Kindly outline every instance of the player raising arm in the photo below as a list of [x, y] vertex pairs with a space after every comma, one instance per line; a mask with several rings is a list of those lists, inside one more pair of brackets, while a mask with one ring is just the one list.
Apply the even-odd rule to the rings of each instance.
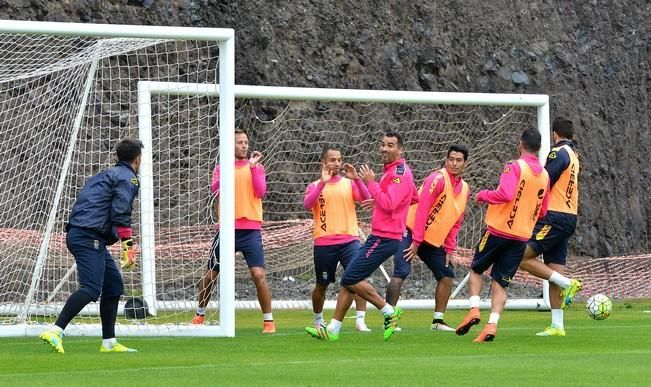
[[[242, 129], [235, 129], [235, 252], [241, 252], [245, 258], [252, 279], [256, 287], [258, 299], [263, 313], [263, 334], [274, 333], [276, 329], [272, 313], [272, 296], [266, 277], [264, 256], [261, 233], [263, 217], [262, 200], [266, 192], [266, 186], [264, 166], [259, 162], [263, 154], [255, 150], [248, 158], [249, 143], [247, 133]], [[219, 260], [219, 232], [217, 232], [213, 241], [207, 270], [200, 283], [199, 300], [193, 324], [204, 324], [206, 308], [210, 300], [213, 287], [220, 271]], [[211, 191], [214, 194], [218, 192], [220, 184], [219, 164], [214, 170]]]
[[388, 340], [393, 334], [403, 311], [398, 307], [394, 307], [387, 303], [366, 279], [388, 258], [393, 255], [400, 243], [405, 227], [406, 215], [413, 198], [417, 196], [411, 171], [402, 156], [404, 150], [402, 138], [396, 132], [387, 132], [383, 138], [380, 146], [381, 158], [384, 165], [384, 174], [378, 184], [375, 180], [375, 173], [365, 164], [360, 169], [359, 174], [367, 185], [374, 204], [370, 234], [365, 243], [343, 274], [335, 312], [330, 324], [316, 328], [310, 327], [305, 329], [307, 333], [319, 339], [331, 341], [337, 340], [345, 313], [351, 307], [354, 293], [370, 302], [384, 315], [384, 340]]
[[[340, 151], [332, 146], [325, 146], [322, 153], [322, 167], [320, 179], [308, 185], [304, 200], [304, 206], [313, 213], [314, 260], [316, 279], [316, 283], [312, 293], [312, 300], [314, 316], [314, 326], [318, 327], [324, 324], [323, 315], [323, 310], [328, 284], [335, 282], [335, 274], [339, 262], [346, 269], [356, 255], [360, 247], [358, 236], [358, 224], [355, 206], [355, 201], [360, 202], [370, 198], [368, 191], [352, 165], [348, 164], [343, 165], [345, 177], [339, 175], [342, 164], [342, 157]], [[364, 332], [370, 330], [365, 324], [366, 301], [359, 297], [355, 297], [356, 309], [356, 330]]]
[[489, 203], [485, 218], [487, 229], [479, 243], [472, 261], [469, 281], [470, 303], [471, 308], [464, 320], [456, 329], [457, 335], [466, 335], [472, 326], [480, 322], [479, 302], [482, 283], [481, 274], [491, 267], [491, 311], [488, 322], [473, 342], [492, 341], [496, 335], [498, 321], [506, 303], [508, 286], [515, 274], [536, 221], [540, 217], [544, 217], [547, 211], [549, 198], [548, 194], [549, 180], [547, 173], [538, 160], [536, 154], [541, 146], [541, 135], [536, 129], [525, 129], [520, 138], [519, 145], [520, 159], [507, 163], [501, 175], [498, 188], [492, 191], [482, 190], [474, 196], [477, 203]]

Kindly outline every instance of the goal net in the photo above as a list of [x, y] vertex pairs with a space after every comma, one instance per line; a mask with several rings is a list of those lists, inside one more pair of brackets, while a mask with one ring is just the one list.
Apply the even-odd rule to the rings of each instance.
[[[196, 267], [190, 269], [172, 259], [188, 262], [183, 251], [168, 244], [191, 243], [201, 232], [201, 226], [206, 226], [206, 236], [212, 233], [206, 210], [210, 199], [203, 196], [205, 165], [192, 160], [195, 153], [215, 164], [218, 122], [233, 131], [233, 30], [216, 29], [93, 25], [3, 21], [0, 25], [0, 152], [4, 155], [0, 171], [0, 335], [37, 335], [44, 325], [54, 322], [68, 296], [78, 288], [75, 262], [65, 245], [65, 225], [79, 191], [89, 177], [115, 164], [115, 146], [122, 137], [139, 138], [138, 117], [138, 81], [145, 80], [221, 85], [222, 98], [207, 104], [196, 98], [153, 105], [153, 113], [165, 118], [156, 122], [163, 132], [155, 132], [156, 149], [146, 142], [143, 152], [168, 167], [160, 171], [156, 165], [157, 189], [154, 199], [145, 203], [139, 198], [134, 202], [133, 228], [138, 243], [160, 231], [174, 256], [161, 255], [163, 276], [160, 284], [152, 285], [143, 264], [132, 272], [124, 272], [125, 295], [119, 309], [122, 315], [125, 301], [158, 288], [162, 300], [186, 292]], [[99, 334], [98, 303], [90, 303], [66, 330], [67, 334]], [[121, 319], [116, 334], [188, 334], [169, 327], [152, 329]], [[234, 310], [230, 312], [210, 334], [234, 336]], [[145, 224], [146, 208], [154, 208], [162, 226]], [[109, 248], [113, 256], [120, 256], [117, 244]], [[163, 314], [156, 322], [171, 322]], [[127, 315], [143, 313], [134, 309]]]
[[[418, 184], [433, 170], [441, 167], [449, 146], [454, 143], [465, 143], [472, 151], [465, 177], [473, 190], [495, 187], [503, 164], [517, 155], [517, 141], [524, 127], [543, 127], [548, 139], [548, 128], [539, 111], [546, 106], [547, 96], [498, 95], [320, 89], [236, 86], [236, 125], [248, 131], [251, 150], [261, 151], [267, 175], [267, 193], [263, 201], [264, 211], [263, 239], [268, 280], [273, 294], [274, 308], [311, 308], [310, 295], [315, 282], [313, 261], [312, 216], [302, 205], [306, 186], [320, 177], [320, 153], [326, 144], [338, 147], [347, 162], [357, 165], [367, 163], [380, 174], [379, 142], [386, 130], [396, 131], [404, 135], [406, 154]], [[188, 209], [179, 208], [177, 195], [170, 195], [170, 201], [157, 206], [156, 275], [158, 307], [172, 313], [180, 309], [190, 314], [196, 306], [197, 289], [195, 285], [205, 270], [216, 222], [214, 199], [209, 197], [209, 185], [218, 149], [213, 147], [202, 153], [202, 128], [212, 127], [214, 137], [217, 131], [201, 109], [219, 94], [209, 87], [191, 97], [184, 84], [147, 82], [140, 85], [151, 97], [152, 112], [157, 104], [166, 107], [139, 124], [151, 128], [154, 153], [178, 141], [166, 124], [170, 112], [175, 112], [192, 97], [194, 108], [184, 112], [184, 118], [191, 123], [188, 138], [182, 142], [186, 152], [182, 155], [191, 166], [185, 171], [179, 171], [178, 154], [155, 161], [152, 185], [162, 199], [171, 188], [170, 181], [187, 182], [189, 177], [196, 178], [190, 206], [205, 211], [206, 224], [193, 226], [190, 220], [179, 225], [177, 220], [187, 218]], [[483, 230], [483, 208], [470, 203], [459, 236], [457, 284], [462, 285], [474, 248]], [[402, 303], [407, 307], [432, 307], [435, 281], [423, 264], [417, 262], [404, 288]], [[256, 292], [244, 260], [238, 253], [235, 260], [237, 307], [257, 309]], [[517, 275], [509, 308], [545, 308], [539, 283], [526, 285], [524, 276]], [[390, 260], [370, 278], [382, 293], [392, 270], [392, 261]], [[370, 215], [359, 209], [360, 239], [364, 240], [369, 231]], [[218, 302], [213, 302], [208, 309], [207, 321], [217, 321]], [[333, 307], [338, 286], [332, 285], [329, 290], [327, 307]], [[466, 298], [465, 288], [461, 286], [456, 298]], [[459, 301], [456, 306], [467, 307], [467, 302]], [[183, 283], [175, 271], [183, 272]], [[172, 265], [164, 270], [165, 263]]]
[[[340, 149], [344, 161], [354, 165], [367, 164], [379, 175], [383, 169], [379, 155], [379, 143], [387, 129], [403, 135], [406, 159], [413, 171], [417, 187], [432, 170], [442, 167], [449, 145], [466, 144], [470, 150], [469, 163], [464, 175], [472, 191], [496, 186], [503, 163], [517, 156], [517, 141], [524, 127], [538, 127], [538, 112], [536, 106], [489, 106], [448, 104], [412, 103], [397, 93], [393, 102], [355, 102], [316, 100], [284, 100], [237, 99], [236, 115], [239, 125], [250, 131], [250, 149], [263, 152], [267, 178], [267, 194], [264, 200], [265, 221], [263, 235], [268, 272], [274, 300], [292, 300], [285, 304], [278, 302], [277, 306], [311, 308], [310, 295], [315, 283], [313, 260], [312, 213], [302, 207], [306, 186], [320, 177], [322, 147], [332, 145]], [[484, 232], [483, 217], [485, 208], [469, 201], [463, 224], [458, 237], [456, 284], [461, 284], [468, 270], [473, 250]], [[416, 262], [404, 285], [400, 303], [407, 308], [433, 308], [433, 298], [436, 282], [428, 268], [421, 262]], [[519, 274], [513, 286], [511, 307], [544, 308], [539, 282], [525, 286], [523, 277]], [[382, 295], [393, 270], [393, 260], [389, 259], [370, 279]], [[358, 207], [361, 241], [370, 233], [370, 214]], [[246, 282], [246, 266], [238, 259], [236, 278]], [[339, 287], [335, 284], [329, 287], [328, 299], [334, 301]], [[456, 299], [467, 299], [466, 287], [460, 286]], [[467, 307], [467, 301], [451, 302], [450, 307]], [[236, 97], [247, 92], [236, 86]], [[251, 285], [247, 285], [249, 295], [256, 295]], [[529, 299], [519, 304], [516, 299]], [[352, 95], [354, 90], [343, 92]]]

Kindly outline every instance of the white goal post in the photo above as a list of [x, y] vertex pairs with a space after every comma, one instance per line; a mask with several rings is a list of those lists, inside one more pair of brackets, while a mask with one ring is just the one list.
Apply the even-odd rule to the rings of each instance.
[[[348, 103], [375, 103], [427, 105], [521, 106], [536, 108], [537, 126], [542, 136], [542, 144], [539, 156], [540, 161], [544, 164], [550, 149], [549, 97], [545, 95], [527, 94], [508, 94], [462, 93], [407, 91], [311, 88], [235, 85], [234, 94], [236, 99], [247, 99], [285, 101], [332, 101]], [[142, 141], [151, 141], [151, 117], [148, 103], [153, 95], [188, 96], [200, 96], [219, 97], [220, 91], [218, 85], [200, 85], [184, 83], [141, 81], [138, 86], [139, 90], [139, 105], [141, 110], [139, 122]], [[543, 281], [542, 298], [517, 298], [507, 300], [506, 309], [549, 310], [548, 281]], [[311, 301], [306, 299], [280, 300], [273, 299], [273, 309], [311, 309]], [[434, 309], [434, 297], [427, 299], [401, 299], [398, 304], [407, 309]], [[466, 284], [469, 274], [456, 286], [447, 309], [464, 309], [468, 307], [468, 301], [454, 298]], [[157, 293], [154, 289], [147, 300], [150, 305], [159, 305], [165, 309], [192, 308], [195, 301], [190, 301], [191, 305], [161, 302], [152, 297]], [[258, 302], [244, 301], [236, 301], [236, 309], [254, 309], [259, 308]], [[144, 190], [150, 191], [154, 183], [148, 174], [141, 183]], [[334, 310], [335, 301], [328, 299], [323, 307]], [[481, 308], [490, 308], [490, 299], [483, 299], [480, 304]], [[209, 308], [219, 308], [218, 302], [211, 302]], [[231, 151], [220, 145], [220, 152]], [[142, 258], [152, 260], [152, 265], [154, 260], [153, 255]], [[152, 159], [144, 159], [143, 163], [150, 164]], [[382, 267], [384, 278], [389, 278]]]
[[[73, 106], [57, 107], [74, 118], [73, 122], [63, 121], [54, 123], [70, 129], [63, 132], [68, 143], [57, 162], [61, 164], [53, 199], [43, 224], [19, 224], [7, 216], [0, 219], [0, 226], [12, 233], [20, 243], [29, 244], [35, 239], [39, 245], [36, 256], [31, 256], [26, 247], [19, 257], [2, 255], [2, 266], [10, 268], [23, 262], [33, 270], [26, 293], [20, 301], [10, 288], [0, 299], [0, 336], [38, 335], [44, 328], [40, 316], [50, 316], [59, 312], [63, 302], [48, 297], [46, 302], [37, 299], [37, 293], [56, 293], [74, 271], [74, 267], [52, 281], [62, 280], [53, 290], [43, 290], [44, 268], [50, 251], [55, 227], [58, 231], [56, 243], [60, 245], [61, 219], [69, 209], [61, 206], [71, 161], [75, 156], [78, 135], [90, 105], [91, 91], [97, 87], [98, 62], [105, 60], [114, 65], [105, 71], [114, 76], [110, 82], [129, 85], [129, 81], [120, 66], [131, 59], [128, 55], [129, 50], [137, 50], [154, 55], [161, 45], [182, 46], [179, 42], [213, 42], [218, 47], [188, 48], [186, 52], [161, 52], [164, 63], [154, 69], [170, 80], [173, 70], [162, 67], [175, 58], [183, 59], [198, 55], [197, 61], [209, 62], [212, 67], [201, 74], [220, 90], [218, 120], [220, 142], [225, 150], [219, 153], [219, 163], [227, 165], [234, 164], [234, 33], [232, 29], [62, 23], [0, 20], [0, 48], [4, 50], [0, 70], [3, 117], [7, 116], [5, 125], [14, 127], [26, 120], [19, 105], [29, 98], [35, 104], [52, 92], [73, 93]], [[115, 326], [117, 335], [224, 336], [233, 337], [235, 333], [234, 292], [234, 260], [223, 259], [220, 286], [220, 325], [200, 327], [176, 324], [161, 325], [152, 330], [140, 324]], [[142, 259], [141, 272], [143, 297], [151, 301], [153, 288], [150, 278], [155, 269], [153, 225], [153, 191], [146, 184], [140, 192], [140, 231]], [[226, 183], [221, 190], [220, 202], [224, 217], [221, 234], [220, 250], [223, 257], [234, 250], [234, 188]], [[101, 335], [101, 326], [96, 322], [71, 324], [66, 331], [66, 335]], [[50, 86], [46, 83], [65, 70], [85, 71], [85, 81], [76, 84], [66, 80]], [[123, 127], [129, 123], [128, 108], [124, 113], [105, 112], [106, 117]], [[151, 164], [143, 163], [140, 175], [143, 181], [152, 181]], [[20, 272], [0, 272], [0, 277], [5, 284], [13, 283]], [[221, 176], [225, 181], [234, 180], [233, 169], [224, 169]], [[98, 315], [98, 305], [91, 304], [81, 314]], [[151, 140], [143, 151], [144, 158], [152, 160]], [[197, 66], [191, 62], [176, 79], [189, 76], [187, 70]], [[2, 147], [4, 151], [26, 152], [10, 144]], [[218, 51], [218, 61], [206, 57], [212, 51]], [[129, 103], [118, 99], [118, 108], [124, 108]], [[149, 65], [144, 54], [141, 58], [144, 70]], [[153, 301], [149, 314], [156, 315], [156, 305]], [[103, 101], [98, 101], [95, 109], [104, 109]], [[148, 111], [148, 105], [139, 109], [142, 116]], [[60, 85], [72, 84], [71, 90], [64, 90]], [[56, 95], [50, 105], [61, 104]], [[103, 167], [110, 166], [110, 160], [103, 160]], [[85, 175], [84, 179], [100, 170], [96, 169]], [[45, 115], [41, 120], [60, 118]], [[150, 134], [141, 131], [141, 136], [152, 138]], [[102, 99], [103, 95], [95, 94], [93, 98]], [[68, 45], [67, 37], [72, 37], [72, 43]], [[111, 109], [116, 105], [109, 101], [108, 105]], [[120, 91], [112, 91], [109, 98]], [[59, 142], [61, 138], [47, 140]], [[111, 60], [111, 54], [119, 57]]]

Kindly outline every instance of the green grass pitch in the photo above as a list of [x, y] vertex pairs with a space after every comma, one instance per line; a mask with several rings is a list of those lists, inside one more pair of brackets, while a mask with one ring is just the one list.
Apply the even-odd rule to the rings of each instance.
[[[121, 343], [139, 350], [136, 354], [100, 354], [100, 338], [72, 337], [64, 339], [65, 355], [53, 353], [36, 338], [0, 338], [0, 386], [74, 385], [187, 386], [212, 385], [310, 385], [429, 385], [479, 385], [512, 386], [648, 385], [651, 380], [651, 312], [651, 300], [616, 301], [611, 317], [603, 321], [590, 320], [585, 312], [583, 303], [571, 306], [565, 314], [567, 337], [535, 337], [536, 333], [549, 324], [549, 312], [507, 311], [502, 315], [496, 340], [491, 343], [476, 344], [471, 342], [480, 329], [475, 326], [467, 336], [459, 337], [453, 333], [429, 331], [431, 312], [407, 310], [401, 324], [403, 331], [395, 334], [388, 343], [382, 341], [380, 314], [374, 310], [368, 312], [367, 322], [374, 332], [354, 333], [354, 320], [346, 319], [339, 342], [332, 343], [315, 340], [304, 333], [302, 328], [311, 325], [311, 313], [307, 311], [275, 311], [278, 333], [272, 336], [260, 335], [261, 317], [259, 312], [238, 312], [236, 338], [120, 338]], [[466, 311], [450, 311], [445, 315], [449, 323], [458, 324]], [[482, 326], [488, 316], [488, 311], [482, 311]], [[325, 311], [327, 320], [333, 311]]]

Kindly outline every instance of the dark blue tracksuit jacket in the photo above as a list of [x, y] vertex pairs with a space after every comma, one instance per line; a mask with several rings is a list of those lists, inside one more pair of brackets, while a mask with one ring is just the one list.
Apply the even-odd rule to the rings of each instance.
[[139, 182], [136, 174], [129, 163], [119, 161], [116, 165], [99, 173], [88, 180], [81, 190], [71, 212], [67, 226], [67, 231], [71, 227], [77, 227], [89, 230], [100, 235], [109, 246], [119, 240], [116, 226], [131, 227], [132, 204], [139, 191]]

